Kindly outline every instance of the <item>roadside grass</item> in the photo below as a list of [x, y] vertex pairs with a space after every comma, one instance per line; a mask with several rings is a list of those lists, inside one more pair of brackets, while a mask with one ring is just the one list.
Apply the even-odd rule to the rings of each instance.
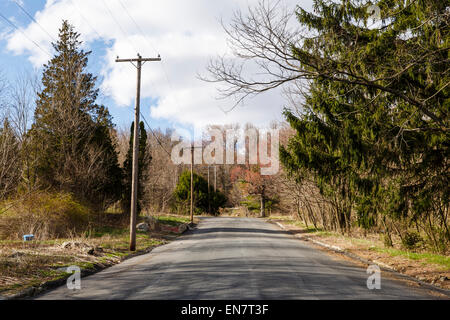
[[272, 215], [268, 217], [266, 219], [282, 222], [289, 225], [301, 228], [302, 229], [302, 233], [307, 233], [316, 234], [322, 236], [331, 236], [336, 235], [332, 232], [327, 231], [320, 228], [316, 228], [310, 225], [306, 226], [303, 222], [290, 216], [282, 216]]
[[[90, 271], [98, 270], [117, 263], [129, 256], [144, 253], [155, 247], [169, 242], [179, 235], [163, 231], [137, 232], [136, 252], [129, 251], [129, 229], [125, 220], [119, 223], [115, 222], [108, 225], [97, 226], [77, 236], [63, 238], [25, 242], [18, 240], [0, 240], [0, 295], [10, 296], [30, 287], [39, 287], [45, 282], [67, 278], [69, 274], [64, 270], [69, 266], [77, 266], [84, 270]], [[85, 243], [92, 247], [101, 249], [90, 255], [81, 249], [74, 248], [70, 249], [63, 248], [62, 244], [68, 241]], [[189, 222], [189, 218], [173, 216], [162, 216], [157, 218], [161, 224], [171, 226]]]
[[129, 230], [125, 228], [108, 226], [101, 226], [97, 227], [93, 230], [88, 232], [87, 235], [95, 238], [99, 238], [106, 235], [113, 236], [122, 236], [128, 232]]
[[450, 257], [442, 255], [431, 253], [419, 253], [407, 251], [391, 248], [383, 248], [375, 246], [368, 249], [373, 250], [379, 252], [387, 253], [393, 257], [400, 256], [408, 258], [408, 259], [420, 261], [426, 263], [430, 263], [442, 266], [442, 271], [450, 271]]
[[176, 226], [184, 223], [188, 223], [190, 222], [190, 218], [186, 216], [182, 216], [166, 215], [159, 215], [161, 216], [157, 216], [159, 222], [165, 224], [173, 226]]

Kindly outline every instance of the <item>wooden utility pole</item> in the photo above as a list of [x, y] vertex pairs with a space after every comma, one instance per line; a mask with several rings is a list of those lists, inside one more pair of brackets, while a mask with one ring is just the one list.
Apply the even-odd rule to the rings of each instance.
[[202, 147], [194, 147], [194, 142], [192, 142], [191, 147], [191, 170], [190, 189], [190, 222], [193, 223], [193, 202], [194, 204], [193, 195], [193, 176], [194, 158], [194, 149], [197, 148], [204, 148]]
[[[131, 62], [137, 69], [137, 85], [135, 109], [134, 134], [133, 141], [133, 150], [132, 173], [131, 207], [130, 218], [130, 251], [136, 251], [136, 226], [137, 210], [138, 178], [138, 165], [139, 145], [140, 101], [141, 75], [141, 68], [144, 63], [148, 61], [161, 61], [161, 57], [153, 58], [143, 58], [137, 53], [137, 58], [131, 59], [120, 59], [117, 56], [116, 62]], [[136, 62], [136, 65], [133, 63]]]
[[208, 213], [211, 213], [210, 198], [210, 166], [208, 164], [207, 168], [208, 172], [207, 176], [208, 178]]
[[216, 171], [217, 166], [215, 164], [214, 169], [214, 192], [218, 191], [217, 190], [217, 169]]
[[194, 157], [194, 145], [192, 142], [191, 149], [191, 170], [190, 189], [190, 222], [193, 223], [193, 175]]

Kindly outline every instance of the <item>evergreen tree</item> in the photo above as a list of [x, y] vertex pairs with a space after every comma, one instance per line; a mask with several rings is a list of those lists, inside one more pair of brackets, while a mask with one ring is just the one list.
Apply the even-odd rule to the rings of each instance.
[[[144, 122], [141, 121], [139, 128], [139, 145], [138, 168], [138, 199], [137, 212], [140, 213], [142, 206], [142, 201], [144, 192], [145, 178], [145, 172], [151, 160], [151, 155], [147, 153], [147, 131], [146, 133]], [[134, 135], [134, 120], [131, 125], [130, 132], [129, 148], [127, 154], [124, 164], [124, 171], [125, 175], [124, 180], [124, 189], [122, 201], [122, 205], [124, 212], [129, 213], [131, 209], [131, 198], [132, 176], [133, 147]]]
[[[193, 196], [194, 202], [194, 210], [200, 213], [203, 212], [208, 212], [209, 206], [211, 210], [210, 214], [217, 214], [220, 207], [224, 206], [227, 200], [225, 195], [219, 191], [214, 191], [214, 187], [210, 186], [209, 193], [209, 201], [208, 198], [208, 182], [201, 176], [195, 173], [193, 175], [193, 186], [194, 192]], [[186, 208], [188, 208], [190, 204], [190, 199], [191, 195], [190, 188], [191, 175], [190, 171], [185, 171], [179, 176], [179, 181], [174, 192], [175, 199]]]
[[34, 122], [30, 131], [31, 143], [36, 157], [34, 170], [37, 180], [41, 187], [70, 192], [79, 198], [87, 201], [100, 208], [107, 206], [117, 199], [120, 194], [121, 184], [121, 170], [119, 166], [115, 149], [115, 143], [112, 139], [110, 134], [113, 127], [109, 113], [106, 107], [96, 104], [98, 90], [95, 85], [96, 77], [85, 71], [90, 53], [80, 49], [79, 35], [67, 21], [63, 21], [58, 41], [53, 44], [55, 55], [44, 67], [42, 79], [43, 90], [37, 96]]
[[[289, 111], [284, 112], [288, 120], [298, 134], [290, 142], [289, 147], [281, 149], [281, 159], [290, 172], [300, 178], [307, 172], [312, 173], [321, 191], [334, 201], [340, 230], [348, 230], [351, 226], [351, 212], [356, 213], [356, 223], [369, 229], [386, 216], [403, 223], [405, 231], [411, 223], [417, 223], [427, 233], [437, 249], [443, 248], [450, 239], [446, 214], [448, 210], [448, 154], [449, 136], [448, 129], [449, 79], [446, 62], [450, 39], [446, 22], [442, 20], [446, 7], [442, 1], [381, 1], [377, 3], [384, 19], [384, 27], [373, 29], [354, 23], [361, 20], [367, 21], [367, 7], [344, 1], [340, 4], [317, 0], [315, 15], [299, 9], [298, 20], [305, 26], [317, 32], [318, 36], [305, 40], [302, 47], [293, 47], [293, 54], [306, 70], [318, 72], [319, 76], [314, 78], [305, 97], [305, 113], [299, 118]], [[438, 222], [434, 226], [429, 221]]]

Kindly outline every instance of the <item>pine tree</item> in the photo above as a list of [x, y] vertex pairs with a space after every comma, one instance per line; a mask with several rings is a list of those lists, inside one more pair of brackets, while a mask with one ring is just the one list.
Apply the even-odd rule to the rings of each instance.
[[[199, 213], [206, 212], [211, 208], [211, 214], [218, 214], [219, 208], [224, 206], [227, 200], [226, 196], [219, 191], [214, 191], [213, 186], [210, 186], [209, 193], [209, 205], [208, 202], [208, 182], [201, 176], [195, 173], [193, 175], [193, 188], [194, 210]], [[190, 171], [185, 171], [180, 175], [178, 183], [174, 191], [174, 196], [178, 203], [182, 205], [186, 210], [189, 207], [191, 194], [190, 189], [191, 174]]]
[[356, 223], [369, 229], [386, 216], [401, 222], [406, 231], [410, 223], [418, 223], [438, 248], [450, 240], [446, 215], [448, 208], [448, 157], [449, 135], [448, 130], [449, 80], [446, 63], [450, 39], [448, 26], [444, 19], [446, 7], [442, 1], [378, 1], [385, 27], [379, 28], [367, 28], [367, 6], [354, 4], [347, 0], [339, 4], [316, 0], [314, 15], [299, 8], [298, 17], [301, 24], [318, 33], [316, 37], [305, 39], [302, 47], [293, 47], [292, 52], [302, 67], [318, 74], [312, 81], [305, 99], [305, 112], [300, 118], [289, 111], [284, 112], [288, 121], [298, 134], [290, 142], [289, 147], [281, 149], [281, 161], [300, 181], [303, 176], [312, 175], [320, 189], [335, 205], [340, 230], [349, 230], [352, 222], [351, 214], [356, 213]]
[[[139, 144], [138, 167], [138, 200], [137, 211], [139, 215], [142, 208], [142, 201], [144, 193], [145, 175], [146, 170], [151, 160], [151, 155], [147, 153], [147, 131], [146, 133], [144, 122], [141, 121], [139, 128]], [[124, 188], [122, 198], [122, 206], [125, 213], [129, 214], [131, 208], [131, 197], [132, 175], [133, 148], [134, 134], [134, 122], [133, 120], [130, 130], [130, 136], [128, 152], [124, 164]]]
[[79, 198], [87, 201], [100, 208], [108, 205], [120, 196], [121, 182], [121, 172], [118, 162], [114, 143], [110, 134], [113, 127], [109, 113], [106, 107], [96, 104], [98, 90], [95, 85], [96, 79], [92, 74], [85, 71], [90, 53], [80, 49], [79, 35], [67, 21], [63, 21], [58, 41], [53, 44], [55, 55], [44, 67], [42, 79], [43, 90], [37, 96], [34, 122], [30, 131], [32, 148], [37, 158], [34, 170], [40, 187], [73, 193]]

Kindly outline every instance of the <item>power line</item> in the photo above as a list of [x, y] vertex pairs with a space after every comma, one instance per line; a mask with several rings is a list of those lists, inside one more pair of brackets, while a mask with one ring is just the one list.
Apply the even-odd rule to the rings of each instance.
[[78, 12], [80, 16], [87, 24], [97, 35], [100, 38], [102, 38], [98, 31], [92, 26], [88, 20], [82, 13], [78, 6], [71, 0], [69, 0], [72, 5]]
[[[132, 21], [147, 43], [156, 53], [157, 51], [153, 46], [145, 35], [143, 31], [140, 27], [136, 21], [131, 15], [126, 7], [121, 0], [118, 0], [125, 12]], [[137, 52], [136, 48], [126, 35], [124, 30], [115, 18], [110, 9], [104, 0], [102, 0], [103, 3], [110, 15], [121, 30], [124, 36], [130, 43]], [[148, 123], [143, 115], [142, 116], [143, 118], [148, 127], [152, 134], [155, 138], [160, 146], [165, 152], [170, 158], [172, 156], [171, 155], [163, 146], [161, 142]], [[163, 66], [164, 73], [167, 81], [169, 83], [167, 75]], [[170, 88], [170, 83], [169, 86]]]
[[[147, 43], [150, 48], [157, 54], [159, 54], [158, 53], [154, 46], [153, 46], [145, 35], [142, 29], [136, 21], [131, 15], [127, 8], [126, 7], [121, 0], [118, 0], [119, 3], [124, 10], [127, 15], [132, 21], [136, 27], [138, 31], [142, 36]], [[157, 87], [151, 80], [150, 81], [153, 86], [153, 87]], [[164, 63], [162, 60], [161, 63]]]
[[128, 41], [137, 53], [138, 51], [134, 45], [130, 40], [126, 33], [122, 27], [119, 23], [118, 21], [114, 16], [112, 12], [107, 4], [104, 0], [102, 0], [103, 3], [105, 7], [116, 24], [117, 24], [121, 31], [123, 35]]
[[55, 38], [36, 21], [32, 15], [28, 13], [24, 7], [19, 4], [16, 0], [13, 0], [16, 5], [34, 22], [39, 26], [41, 30], [47, 34], [53, 41], [57, 42]]
[[[118, 0], [125, 12], [131, 20], [132, 20], [136, 27], [139, 32], [145, 40], [149, 47], [156, 52], [158, 52], [157, 51], [143, 31], [142, 29], [136, 21], [131, 15], [126, 7], [123, 3], [122, 0]], [[169, 88], [169, 91], [174, 92], [173, 86], [172, 85], [169, 79], [168, 74], [166, 70], [164, 61], [161, 61], [161, 66], [167, 83]], [[175, 95], [174, 94], [175, 101], [179, 109], [181, 109], [179, 102]]]
[[155, 138], [162, 149], [167, 153], [170, 158], [171, 156], [171, 154], [165, 149], [160, 140], [154, 132], [146, 120], [143, 114], [142, 113], [142, 117], [147, 126], [148, 127], [152, 134]]
[[1, 13], [0, 12], [0, 17], [1, 17], [7, 22], [14, 28], [20, 32], [23, 36], [31, 42], [43, 52], [51, 58], [52, 58], [52, 56], [48, 51], [43, 49], [40, 45], [30, 38], [18, 27]]
[[145, 40], [149, 45], [155, 52], [156, 53], [158, 53], [154, 46], [153, 46], [147, 38], [142, 30], [135, 20], [131, 15], [126, 7], [121, 0], [118, 0], [120, 4], [124, 10], [125, 12], [135, 25], [138, 30], [144, 38]]

